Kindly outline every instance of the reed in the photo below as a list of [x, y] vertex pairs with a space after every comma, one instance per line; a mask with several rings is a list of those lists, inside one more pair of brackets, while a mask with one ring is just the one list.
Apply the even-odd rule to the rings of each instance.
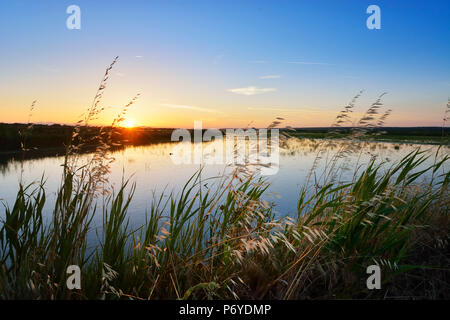
[[[346, 183], [331, 182], [309, 192], [305, 185], [299, 197], [297, 218], [274, 219], [273, 208], [263, 197], [270, 185], [255, 176], [241, 182], [232, 177], [215, 178], [218, 188], [213, 192], [200, 192], [201, 171], [193, 176], [178, 195], [155, 197], [148, 212], [145, 224], [138, 227], [128, 224], [127, 210], [133, 196], [134, 186], [125, 181], [118, 191], [108, 195], [105, 201], [101, 236], [93, 249], [88, 248], [87, 240], [96, 206], [90, 183], [75, 186], [74, 175], [68, 174], [59, 190], [51, 221], [46, 221], [42, 210], [47, 198], [43, 180], [38, 185], [20, 186], [16, 201], [12, 207], [5, 206], [4, 217], [0, 231], [0, 296], [5, 299], [81, 299], [126, 298], [144, 299], [269, 298], [281, 299], [383, 296], [386, 292], [373, 293], [364, 288], [365, 268], [374, 263], [383, 266], [383, 287], [397, 286], [396, 280], [402, 272], [432, 267], [448, 268], [448, 256], [444, 255], [438, 266], [412, 265], [408, 263], [425, 237], [428, 245], [441, 244], [448, 249], [449, 191], [450, 173], [446, 167], [449, 155], [437, 156], [434, 164], [424, 169], [417, 169], [430, 156], [416, 150], [394, 165], [376, 164], [374, 159], [353, 181]], [[69, 291], [65, 287], [66, 269], [69, 264], [78, 264], [82, 271], [82, 289]], [[425, 173], [431, 173], [431, 178], [426, 184], [421, 180]], [[417, 292], [412, 291], [405, 295], [414, 296]], [[445, 291], [432, 294], [449, 294]]]
[[[331, 156], [326, 171], [320, 174], [314, 165], [309, 178], [298, 195], [297, 216], [275, 216], [273, 205], [265, 198], [271, 184], [244, 167], [237, 167], [231, 174], [207, 179], [214, 187], [205, 191], [202, 187], [205, 182], [201, 169], [190, 178], [179, 193], [167, 192], [154, 197], [146, 213], [146, 222], [139, 226], [129, 222], [128, 211], [136, 187], [125, 179], [117, 189], [108, 185], [109, 163], [113, 160], [108, 153], [112, 144], [111, 131], [105, 131], [98, 137], [102, 142], [87, 163], [79, 164], [77, 154], [80, 146], [68, 146], [62, 179], [50, 217], [44, 215], [43, 208], [48, 200], [44, 177], [38, 184], [20, 185], [14, 205], [4, 204], [0, 229], [0, 299], [288, 299], [321, 298], [393, 298], [398, 297], [449, 298], [448, 265], [450, 187], [449, 155], [440, 149], [433, 156], [420, 150], [410, 153], [397, 163], [380, 162], [374, 157], [365, 165], [358, 165], [350, 182], [338, 178], [342, 167], [338, 163], [350, 149], [351, 143]], [[366, 290], [366, 267], [372, 264], [381, 265], [383, 272], [382, 290]], [[381, 125], [387, 115], [375, 118], [381, 103], [379, 97], [359, 123], [363, 129]], [[82, 271], [81, 290], [68, 290], [66, 286], [66, 268], [75, 263]], [[114, 61], [108, 69], [84, 121], [85, 125], [100, 111], [100, 99]], [[337, 119], [345, 121], [358, 95]], [[103, 217], [101, 226], [93, 226], [93, 217], [99, 213]], [[135, 97], [113, 123], [112, 127], [120, 121]], [[78, 136], [81, 130], [75, 129], [71, 139], [84, 143]], [[278, 126], [284, 118], [278, 118], [269, 127]], [[423, 164], [432, 157], [432, 164], [424, 168]]]

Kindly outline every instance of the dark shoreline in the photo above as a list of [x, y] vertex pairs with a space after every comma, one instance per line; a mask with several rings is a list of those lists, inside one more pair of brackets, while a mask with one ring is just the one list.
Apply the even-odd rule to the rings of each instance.
[[[74, 126], [56, 124], [52, 125], [34, 124], [30, 126], [26, 124], [10, 124], [0, 123], [0, 165], [5, 165], [11, 161], [18, 160], [27, 160], [51, 157], [64, 156], [66, 152], [66, 146], [70, 144]], [[450, 128], [434, 127], [387, 127], [373, 129], [370, 134], [357, 139], [360, 141], [392, 143], [403, 143], [429, 145], [450, 145]], [[112, 142], [115, 146], [111, 150], [119, 150], [132, 146], [141, 146], [171, 142], [172, 128], [158, 128], [138, 127], [130, 129], [124, 128], [106, 128], [106, 130], [113, 130]], [[316, 128], [296, 128], [289, 130], [281, 128], [280, 131], [293, 137], [311, 139], [340, 139], [349, 137], [352, 128], [334, 128], [318, 127]], [[81, 127], [80, 135], [83, 135], [84, 144], [81, 153], [92, 153], [98, 145], [98, 138], [101, 127]], [[21, 150], [23, 142], [27, 151]], [[194, 129], [189, 129], [192, 137]], [[339, 130], [337, 135], [332, 132]], [[224, 134], [226, 129], [221, 129]]]
[[[37, 149], [42, 150], [47, 149], [58, 148], [63, 149], [70, 144], [74, 126], [54, 124], [52, 125], [34, 124], [30, 126], [27, 124], [12, 124], [0, 123], [0, 153], [21, 151], [23, 143], [26, 149]], [[434, 127], [385, 127], [372, 129], [368, 139], [378, 141], [384, 141], [389, 140], [399, 142], [430, 143], [437, 144], [445, 144], [450, 142], [450, 128]], [[170, 142], [172, 133], [175, 128], [160, 128], [138, 127], [130, 129], [124, 128], [115, 128], [105, 127], [104, 130], [113, 130], [112, 142], [124, 145], [142, 145], [160, 142]], [[345, 137], [354, 128], [346, 127], [339, 128], [321, 127], [315, 128], [294, 128], [294, 130], [289, 130], [281, 128], [280, 131], [296, 137], [307, 138], [335, 138], [333, 131], [339, 130], [339, 137]], [[87, 141], [91, 140], [90, 144], [96, 144], [95, 139], [99, 135], [101, 128], [92, 126], [93, 127], [81, 127], [80, 135]], [[192, 132], [193, 128], [188, 130]], [[220, 129], [224, 132], [226, 129]]]

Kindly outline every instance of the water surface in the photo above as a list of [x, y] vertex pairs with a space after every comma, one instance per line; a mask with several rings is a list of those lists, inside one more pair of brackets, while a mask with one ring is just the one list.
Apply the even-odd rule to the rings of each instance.
[[[129, 211], [131, 222], [138, 224], [144, 222], [146, 209], [150, 208], [150, 204], [154, 194], [159, 195], [163, 190], [172, 191], [176, 194], [185, 183], [199, 168], [199, 164], [174, 164], [170, 156], [174, 147], [174, 143], [162, 143], [145, 146], [131, 147], [112, 153], [115, 159], [112, 165], [109, 180], [112, 185], [119, 186], [124, 178], [136, 184], [136, 190]], [[343, 142], [335, 141], [331, 143], [318, 139], [290, 140], [289, 145], [280, 150], [279, 165], [279, 171], [274, 175], [265, 177], [272, 183], [266, 198], [276, 205], [275, 209], [278, 215], [295, 214], [298, 196], [300, 189], [304, 184], [312, 166], [316, 164], [316, 174], [311, 177], [320, 181], [320, 174], [330, 164], [330, 160], [334, 154], [343, 148]], [[56, 156], [21, 161], [15, 160], [4, 161], [0, 166], [0, 199], [9, 206], [13, 206], [20, 179], [25, 184], [32, 183], [44, 178], [48, 199], [45, 210], [49, 214], [53, 205], [56, 191], [61, 182], [62, 168], [64, 157]], [[340, 160], [338, 167], [343, 164], [347, 167], [339, 171], [339, 179], [344, 181], [352, 179], [355, 168], [366, 163], [374, 156], [379, 161], [395, 162], [419, 147], [431, 153], [436, 152], [438, 146], [397, 143], [389, 143], [371, 142], [355, 144], [353, 151]], [[202, 177], [222, 176], [227, 167], [222, 164], [204, 165]], [[81, 161], [86, 161], [93, 155], [88, 154], [81, 156]], [[317, 162], [318, 151], [325, 149], [321, 154], [321, 160]], [[432, 163], [430, 158], [423, 166]], [[212, 184], [206, 184], [206, 189]], [[97, 217], [94, 221], [99, 221]]]

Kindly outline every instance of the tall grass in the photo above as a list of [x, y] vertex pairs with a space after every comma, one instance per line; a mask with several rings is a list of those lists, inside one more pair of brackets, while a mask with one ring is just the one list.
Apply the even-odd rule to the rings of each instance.
[[[199, 188], [200, 172], [193, 176], [178, 195], [160, 196], [153, 200], [144, 225], [137, 227], [128, 223], [127, 210], [133, 196], [134, 186], [125, 182], [118, 191], [107, 196], [101, 235], [95, 250], [87, 250], [87, 236], [96, 207], [89, 184], [74, 188], [74, 176], [69, 174], [60, 188], [50, 222], [45, 223], [43, 208], [47, 198], [43, 181], [37, 186], [20, 187], [13, 208], [5, 207], [5, 215], [0, 231], [0, 294], [2, 298], [69, 299], [133, 298], [137, 299], [274, 298], [280, 299], [301, 298], [363, 297], [382, 296], [386, 291], [374, 293], [365, 288], [366, 266], [379, 263], [383, 271], [383, 287], [395, 286], [400, 273], [416, 268], [432, 267], [449, 268], [446, 264], [435, 266], [410, 265], [408, 261], [413, 257], [423, 235], [433, 234], [426, 245], [445, 244], [439, 251], [448, 250], [449, 187], [450, 173], [445, 168], [449, 159], [448, 154], [436, 159], [432, 166], [418, 170], [419, 166], [430, 156], [416, 150], [394, 165], [376, 164], [374, 160], [352, 181], [347, 183], [330, 182], [311, 192], [303, 188], [298, 200], [298, 217], [274, 219], [273, 209], [263, 196], [269, 185], [256, 177], [239, 182], [230, 177], [219, 179], [217, 191], [202, 193]], [[66, 267], [72, 264], [78, 264], [82, 271], [82, 290], [66, 289]], [[432, 176], [426, 184], [420, 179], [427, 173]], [[448, 263], [448, 256], [444, 256], [439, 263]], [[438, 296], [449, 291], [432, 293]], [[414, 296], [417, 292], [401, 293]]]
[[[229, 175], [209, 179], [216, 188], [202, 189], [205, 182], [201, 169], [189, 179], [179, 193], [154, 195], [144, 223], [138, 227], [129, 221], [128, 210], [136, 186], [125, 180], [116, 190], [108, 185], [109, 165], [113, 159], [108, 153], [112, 143], [110, 130], [99, 137], [102, 142], [86, 164], [80, 164], [77, 155], [78, 146], [68, 146], [62, 179], [50, 218], [44, 214], [44, 206], [48, 201], [44, 178], [39, 183], [26, 186], [20, 184], [15, 203], [10, 206], [5, 203], [0, 228], [0, 299], [268, 299], [425, 297], [430, 298], [449, 297], [448, 273], [449, 269], [448, 240], [450, 206], [448, 156], [439, 149], [433, 156], [418, 150], [407, 155], [397, 163], [378, 162], [375, 157], [365, 166], [357, 165], [352, 179], [345, 181], [338, 178], [343, 166], [337, 165], [351, 149], [351, 142], [331, 156], [324, 173], [316, 175], [316, 163], [309, 176], [315, 179], [306, 181], [298, 196], [297, 215], [278, 218], [265, 196], [271, 185], [243, 166], [239, 166]], [[366, 288], [366, 266], [376, 263], [382, 267], [382, 290], [371, 291]], [[82, 121], [85, 125], [101, 111], [100, 99], [114, 61], [107, 69], [91, 107]], [[370, 128], [381, 125], [387, 114], [375, 119], [381, 96], [368, 110], [360, 122], [361, 127]], [[81, 290], [69, 290], [66, 285], [67, 267], [74, 264], [81, 268]], [[339, 115], [337, 121], [345, 120], [358, 96]], [[102, 215], [102, 227], [96, 230], [92, 222], [95, 215]], [[113, 122], [113, 126], [120, 122], [134, 97]], [[75, 128], [71, 139], [79, 141], [80, 129]], [[283, 118], [278, 117], [269, 127], [277, 126]], [[430, 159], [434, 160], [431, 165], [423, 166]]]

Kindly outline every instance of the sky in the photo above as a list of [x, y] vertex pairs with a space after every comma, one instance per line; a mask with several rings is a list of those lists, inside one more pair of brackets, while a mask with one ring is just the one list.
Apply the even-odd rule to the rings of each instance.
[[[297, 127], [330, 126], [339, 111], [361, 90], [365, 90], [356, 105], [355, 119], [384, 91], [383, 102], [393, 112], [385, 124], [391, 126], [441, 126], [446, 104], [450, 94], [450, 1], [350, 0], [284, 1], [243, 0], [175, 1], [93, 1], [69, 0], [47, 1], [1, 0], [0, 8], [0, 122], [28, 122], [31, 101], [38, 100], [30, 121], [50, 123], [75, 123], [90, 106], [104, 72], [116, 55], [120, 58], [111, 72], [102, 101], [105, 110], [93, 124], [109, 124], [122, 107], [139, 92], [141, 97], [130, 108], [127, 118], [128, 125], [163, 127], [192, 127], [195, 120], [202, 120], [204, 128], [267, 126], [276, 116], [285, 118], [285, 124]], [[80, 7], [81, 29], [67, 29], [66, 22], [70, 15], [65, 11], [70, 4]], [[380, 7], [381, 29], [367, 29], [366, 22], [370, 15], [365, 11], [370, 4]]]

